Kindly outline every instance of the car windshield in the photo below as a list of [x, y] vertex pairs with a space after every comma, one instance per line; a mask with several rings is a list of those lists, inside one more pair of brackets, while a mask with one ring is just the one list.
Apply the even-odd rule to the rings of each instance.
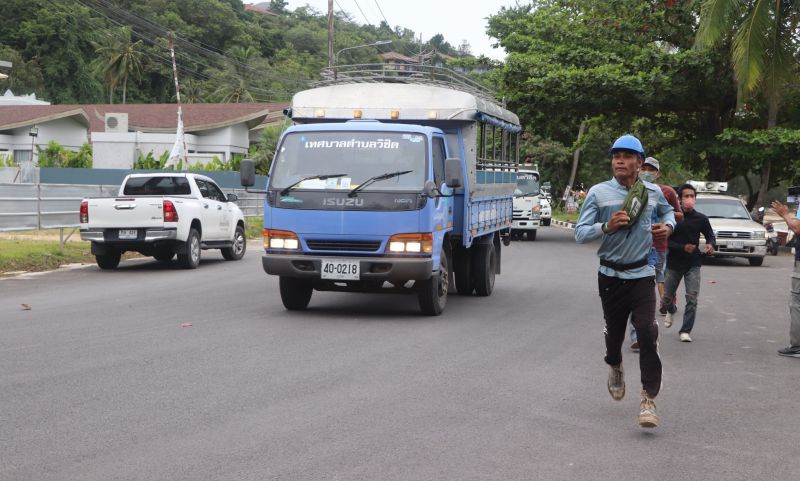
[[339, 190], [350, 191], [372, 177], [390, 172], [410, 170], [410, 173], [371, 183], [365, 191], [398, 191], [421, 190], [425, 182], [427, 145], [425, 135], [417, 133], [387, 132], [333, 132], [294, 132], [285, 136], [276, 156], [270, 179], [271, 188], [283, 189], [304, 178], [331, 174], [346, 173], [346, 175], [323, 179], [310, 178], [299, 183], [294, 190]]
[[747, 219], [752, 219], [744, 206], [738, 199], [724, 198], [715, 198], [701, 197], [696, 199], [696, 205], [695, 209], [700, 212], [711, 218]]
[[520, 196], [528, 196], [539, 195], [540, 191], [539, 180], [539, 176], [534, 173], [525, 173], [521, 172], [517, 174], [517, 187], [515, 191], [515, 195]]

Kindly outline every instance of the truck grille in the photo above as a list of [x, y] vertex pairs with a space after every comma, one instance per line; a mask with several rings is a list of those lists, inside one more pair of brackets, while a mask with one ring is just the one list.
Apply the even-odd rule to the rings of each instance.
[[323, 240], [307, 240], [306, 243], [311, 250], [326, 251], [348, 251], [371, 252], [377, 251], [381, 245], [381, 241], [357, 241]]
[[738, 231], [719, 231], [714, 235], [720, 239], [736, 239], [734, 240], [742, 239], [747, 240], [752, 238], [752, 232]]

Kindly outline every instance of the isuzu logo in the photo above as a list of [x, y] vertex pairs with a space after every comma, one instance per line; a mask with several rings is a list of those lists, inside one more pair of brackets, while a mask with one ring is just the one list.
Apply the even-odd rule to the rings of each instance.
[[364, 199], [355, 197], [357, 198], [323, 198], [323, 206], [347, 206], [364, 207]]

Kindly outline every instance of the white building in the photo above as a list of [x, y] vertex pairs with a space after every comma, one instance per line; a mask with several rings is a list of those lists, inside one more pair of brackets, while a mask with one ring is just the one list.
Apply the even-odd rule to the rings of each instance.
[[[78, 150], [82, 144], [89, 142], [93, 148], [93, 167], [131, 169], [137, 159], [150, 153], [156, 158], [171, 150], [176, 138], [177, 120], [177, 107], [173, 104], [150, 104], [44, 105], [0, 105], [0, 157], [11, 156], [19, 163], [35, 157], [36, 146], [44, 147], [52, 139], [68, 149]], [[253, 140], [258, 139], [257, 130], [270, 120], [279, 120], [287, 104], [250, 103], [246, 104], [187, 104], [182, 107], [186, 147], [190, 163], [204, 163], [216, 156], [223, 161], [229, 161], [233, 154], [245, 154]]]

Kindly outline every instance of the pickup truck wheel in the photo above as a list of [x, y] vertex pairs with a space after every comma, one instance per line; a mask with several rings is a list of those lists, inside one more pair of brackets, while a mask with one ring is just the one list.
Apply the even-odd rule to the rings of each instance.
[[163, 249], [159, 250], [156, 250], [153, 256], [156, 260], [163, 263], [170, 262], [173, 258], [175, 256], [175, 252], [171, 249]]
[[244, 256], [246, 249], [246, 236], [243, 227], [237, 225], [233, 239], [233, 245], [229, 248], [225, 248], [221, 249], [221, 253], [226, 260], [239, 260]]
[[470, 296], [474, 290], [474, 285], [472, 277], [472, 260], [470, 255], [470, 251], [462, 248], [457, 248], [453, 254], [453, 263], [454, 277], [456, 289], [459, 295]]
[[288, 277], [279, 277], [279, 288], [282, 302], [287, 310], [305, 310], [309, 304], [313, 291], [313, 284], [307, 280]]
[[178, 254], [178, 260], [181, 266], [186, 269], [194, 269], [198, 267], [201, 255], [200, 236], [196, 229], [191, 229], [185, 246], [182, 247], [186, 250]]
[[748, 257], [749, 264], [752, 266], [759, 266], [763, 265], [764, 257], [750, 257], [749, 259]]
[[112, 270], [117, 268], [119, 264], [121, 257], [121, 252], [117, 250], [110, 250], [105, 254], [99, 254], [95, 256], [97, 264], [101, 269], [106, 270]]
[[435, 273], [431, 278], [419, 282], [418, 299], [421, 310], [423, 314], [431, 316], [437, 316], [441, 314], [446, 306], [450, 274], [450, 267], [449, 253], [444, 249], [440, 256], [440, 267], [439, 272]]
[[496, 265], [496, 258], [495, 249], [493, 244], [483, 244], [475, 246], [477, 249], [473, 258], [473, 266], [475, 290], [477, 295], [485, 297], [491, 295], [495, 283]]

